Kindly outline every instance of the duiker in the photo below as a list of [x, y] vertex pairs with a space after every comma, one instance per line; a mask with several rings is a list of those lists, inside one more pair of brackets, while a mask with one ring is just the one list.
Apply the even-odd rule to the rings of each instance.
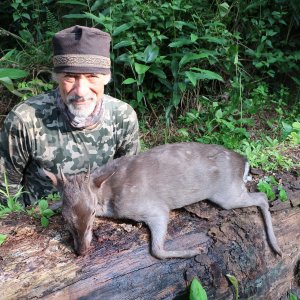
[[75, 251], [81, 255], [85, 254], [90, 245], [92, 237], [92, 227], [95, 216], [100, 216], [116, 218], [125, 218], [145, 222], [150, 228], [152, 240], [152, 254], [158, 258], [191, 257], [200, 253], [200, 249], [193, 249], [168, 251], [164, 249], [164, 245], [170, 210], [178, 208], [206, 199], [210, 200], [225, 209], [238, 208], [252, 206], [260, 207], [263, 215], [270, 244], [274, 251], [281, 256], [281, 251], [278, 245], [274, 234], [267, 200], [264, 193], [249, 193], [245, 187], [249, 166], [245, 158], [237, 153], [228, 150], [220, 146], [195, 143], [179, 143], [159, 146], [144, 153], [134, 156], [127, 156], [114, 160], [90, 173], [66, 177], [61, 171], [60, 177], [45, 171], [52, 181], [53, 185], [57, 187], [63, 198], [63, 216], [68, 224], [74, 239]]

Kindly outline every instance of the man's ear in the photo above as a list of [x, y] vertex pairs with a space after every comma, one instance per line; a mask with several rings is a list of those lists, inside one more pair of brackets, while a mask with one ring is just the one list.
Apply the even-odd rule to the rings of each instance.
[[109, 173], [107, 174], [101, 175], [93, 179], [93, 181], [96, 187], [100, 188], [102, 184], [112, 176], [116, 173], [114, 171], [113, 173]]
[[104, 76], [104, 85], [107, 85], [111, 80], [111, 74], [102, 75]]

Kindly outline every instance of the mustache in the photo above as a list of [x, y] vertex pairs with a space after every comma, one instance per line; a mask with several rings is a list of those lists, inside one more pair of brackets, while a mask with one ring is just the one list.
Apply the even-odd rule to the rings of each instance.
[[79, 96], [77, 95], [70, 95], [72, 96], [68, 96], [67, 99], [68, 102], [85, 101], [94, 101], [96, 100], [94, 96], [94, 95]]

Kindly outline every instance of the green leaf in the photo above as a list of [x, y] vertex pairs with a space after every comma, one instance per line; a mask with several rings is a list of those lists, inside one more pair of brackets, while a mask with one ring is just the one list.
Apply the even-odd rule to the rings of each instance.
[[215, 114], [216, 119], [220, 119], [224, 116], [223, 115], [222, 109], [218, 109]]
[[147, 46], [144, 52], [144, 59], [145, 63], [149, 63], [154, 62], [157, 57], [159, 53], [159, 47], [154, 44]]
[[[96, 23], [101, 24], [105, 26], [106, 25], [102, 23], [104, 23], [106, 18], [101, 14], [99, 12], [99, 16], [97, 16], [91, 13], [87, 12], [84, 13], [85, 18], [87, 18], [95, 21]], [[78, 16], [80, 18], [81, 18], [79, 14]]]
[[185, 137], [189, 137], [189, 133], [187, 129], [185, 128], [181, 128], [176, 131], [182, 136]]
[[137, 91], [137, 102], [138, 100], [139, 104], [144, 96], [144, 93], [140, 91]]
[[289, 293], [289, 300], [298, 300], [297, 296], [292, 293]]
[[0, 245], [2, 245], [5, 241], [7, 237], [8, 236], [4, 234], [0, 234]]
[[124, 53], [120, 55], [114, 60], [117, 62], [122, 62], [126, 63], [130, 65], [133, 64], [133, 60], [131, 56], [129, 54], [125, 53]]
[[192, 42], [196, 42], [198, 38], [198, 36], [192, 33], [191, 33], [190, 37]]
[[238, 289], [238, 281], [235, 276], [228, 274], [226, 274], [226, 276], [234, 287], [235, 291], [235, 299], [238, 300], [239, 296]]
[[181, 94], [179, 88], [179, 86], [177, 82], [176, 81], [173, 85], [172, 102], [173, 106], [176, 107], [179, 105], [181, 98]]
[[8, 68], [1, 68], [0, 71], [0, 79], [5, 78], [7, 77], [11, 79], [18, 79], [26, 77], [29, 73], [25, 71], [20, 69]]
[[124, 23], [126, 24], [122, 24], [121, 26], [116, 27], [112, 34], [112, 36], [116, 36], [121, 33], [129, 29], [133, 26], [131, 23]]
[[150, 66], [145, 65], [137, 63], [135, 63], [134, 66], [135, 70], [137, 73], [137, 74], [141, 75], [146, 73], [149, 70]]
[[179, 67], [181, 67], [186, 64], [192, 61], [201, 59], [210, 57], [208, 53], [202, 53], [198, 54], [192, 53], [187, 53], [189, 54], [185, 54], [181, 59], [179, 63]]
[[23, 13], [22, 16], [23, 17], [29, 20], [31, 20], [31, 18], [29, 14], [27, 13]]
[[292, 126], [294, 130], [299, 131], [300, 131], [300, 122], [293, 122]]
[[222, 45], [226, 44], [227, 40], [224, 38], [220, 38], [212, 36], [207, 36], [209, 35], [200, 37], [200, 39], [205, 40], [211, 43], [214, 43]]
[[[64, 15], [63, 18], [68, 19], [84, 19], [88, 17], [84, 14], [67, 14], [69, 15]], [[95, 21], [97, 22], [96, 19]]]
[[174, 23], [175, 27], [179, 29], [180, 30], [182, 30], [182, 27], [185, 26], [192, 29], [197, 29], [197, 27], [192, 23], [190, 23], [182, 21], [175, 21]]
[[4, 77], [0, 78], [0, 83], [2, 83], [9, 91], [13, 91], [14, 89], [14, 85], [12, 81], [9, 77]]
[[257, 185], [257, 187], [260, 192], [264, 192], [267, 196], [267, 198], [271, 201], [275, 200], [276, 197], [271, 185], [267, 182], [262, 180], [260, 180]]
[[129, 78], [125, 79], [122, 83], [123, 84], [130, 84], [138, 82], [133, 78]]
[[291, 125], [283, 121], [282, 120], [282, 125], [284, 133], [287, 135], [292, 132], [293, 129]]
[[69, 0], [60, 0], [62, 1], [57, 1], [57, 3], [62, 4], [78, 5], [79, 5], [83, 6], [88, 7], [88, 4], [83, 2], [84, 1]]
[[49, 218], [53, 216], [54, 215], [55, 215], [54, 211], [48, 208], [44, 210], [43, 211], [42, 213], [44, 217]]
[[149, 72], [157, 76], [158, 78], [165, 79], [167, 78], [166, 75], [163, 70], [162, 70], [158, 68], [153, 68], [151, 65], [151, 69], [150, 67]]
[[10, 196], [7, 200], [7, 204], [8, 208], [12, 211], [14, 210], [14, 205], [15, 203], [13, 198], [11, 197]]
[[279, 193], [279, 197], [280, 201], [285, 202], [288, 198], [287, 194], [284, 188], [280, 185], [278, 187]]
[[47, 201], [42, 199], [43, 200], [40, 200], [38, 204], [40, 211], [41, 212], [42, 212], [48, 208], [48, 202]]
[[227, 2], [223, 2], [225, 3], [221, 3], [219, 6], [219, 11], [220, 15], [222, 18], [226, 15], [228, 14], [229, 10], [229, 6]]
[[185, 73], [187, 77], [193, 85], [194, 86], [196, 86], [198, 78], [198, 73], [192, 72], [185, 72]]
[[179, 38], [181, 39], [174, 39], [176, 40], [168, 45], [168, 46], [172, 48], [177, 48], [181, 47], [185, 45], [187, 45], [194, 44], [192, 43], [194, 42], [189, 39], [183, 38]]
[[41, 219], [41, 225], [44, 227], [48, 227], [49, 223], [49, 220], [44, 216], [42, 216]]
[[186, 71], [185, 74], [194, 86], [196, 86], [197, 81], [200, 80], [215, 80], [224, 81], [222, 77], [216, 73], [208, 70], [203, 70], [196, 68], [191, 68], [191, 70], [194, 69], [200, 70], [200, 72], [196, 72]]
[[202, 286], [199, 280], [195, 278], [192, 281], [190, 288], [189, 300], [208, 300], [206, 292]]
[[193, 70], [200, 71], [201, 75], [200, 79], [216, 80], [224, 82], [224, 79], [218, 74], [212, 71], [198, 68], [191, 68], [191, 70]]
[[118, 43], [115, 45], [114, 45], [113, 49], [117, 49], [133, 45], [133, 42], [130, 40], [126, 40], [122, 41]]
[[178, 76], [179, 64], [177, 60], [173, 57], [171, 64], [171, 68], [172, 74], [175, 80], [176, 80]]
[[296, 83], [296, 85], [300, 87], [300, 81], [297, 77], [293, 76], [291, 76], [292, 80]]
[[293, 54], [293, 56], [296, 60], [300, 60], [300, 51], [295, 51]]

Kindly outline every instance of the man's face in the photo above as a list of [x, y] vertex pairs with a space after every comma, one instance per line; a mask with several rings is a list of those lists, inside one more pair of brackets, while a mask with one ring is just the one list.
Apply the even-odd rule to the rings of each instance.
[[71, 113], [78, 117], [85, 118], [89, 116], [94, 110], [96, 105], [101, 98], [104, 92], [104, 86], [107, 82], [107, 76], [100, 74], [87, 74], [65, 73], [60, 73], [57, 77], [59, 85], [59, 89], [61, 94], [62, 99], [67, 106]]

